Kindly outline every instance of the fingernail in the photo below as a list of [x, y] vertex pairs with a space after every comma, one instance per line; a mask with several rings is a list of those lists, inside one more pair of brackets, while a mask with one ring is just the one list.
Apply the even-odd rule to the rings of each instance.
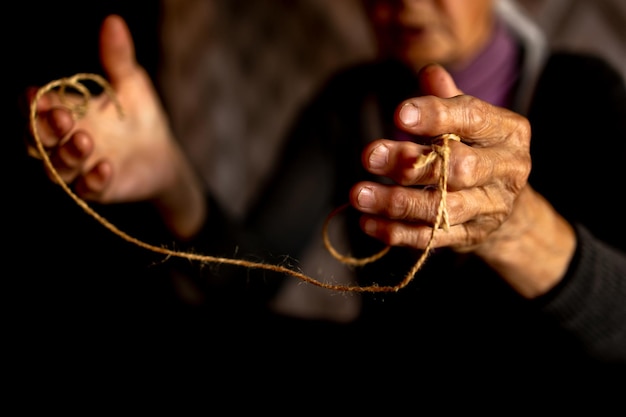
[[384, 167], [387, 165], [389, 150], [386, 146], [381, 144], [374, 149], [370, 155], [369, 160], [370, 168], [379, 169]]
[[360, 191], [358, 195], [358, 201], [359, 205], [363, 208], [369, 208], [373, 207], [374, 203], [374, 195], [373, 190], [369, 187], [363, 187]]
[[401, 109], [399, 113], [399, 117], [402, 123], [407, 126], [413, 126], [418, 124], [420, 116], [419, 109], [414, 104], [410, 103], [406, 103]]

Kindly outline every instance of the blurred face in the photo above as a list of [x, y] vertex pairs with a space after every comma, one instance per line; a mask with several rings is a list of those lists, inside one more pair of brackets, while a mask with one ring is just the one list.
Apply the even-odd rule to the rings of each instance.
[[494, 0], [364, 0], [369, 17], [382, 55], [399, 59], [417, 70], [427, 63], [438, 63], [451, 68], [462, 66], [478, 52], [488, 42], [492, 26]]

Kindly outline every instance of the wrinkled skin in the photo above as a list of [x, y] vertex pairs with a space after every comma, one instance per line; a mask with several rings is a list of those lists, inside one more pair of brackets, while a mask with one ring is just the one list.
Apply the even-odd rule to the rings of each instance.
[[[426, 96], [407, 100], [398, 110], [398, 122], [411, 133], [422, 136], [437, 136], [447, 132], [454, 132], [462, 137], [462, 143], [449, 140], [450, 156], [447, 202], [451, 230], [437, 235], [436, 246], [450, 246], [463, 251], [473, 250], [479, 245], [508, 218], [519, 194], [525, 186], [530, 169], [530, 130], [527, 121], [515, 113], [496, 108], [472, 97], [461, 95], [439, 67], [427, 67], [422, 74], [422, 79], [444, 98]], [[431, 152], [430, 146], [404, 141], [380, 140], [368, 145], [363, 154], [363, 163], [372, 173], [389, 177], [401, 186], [385, 186], [372, 183], [358, 184], [352, 193], [353, 203], [366, 212], [384, 216], [380, 223], [372, 219], [364, 220], [363, 227], [371, 234], [392, 245], [404, 245], [424, 248], [430, 234], [430, 226], [434, 223], [441, 194], [431, 188], [415, 188], [409, 186], [437, 184], [441, 160], [422, 168], [412, 168], [417, 156]], [[384, 206], [366, 206], [373, 199], [386, 202]], [[439, 86], [431, 77], [442, 77], [446, 84]]]

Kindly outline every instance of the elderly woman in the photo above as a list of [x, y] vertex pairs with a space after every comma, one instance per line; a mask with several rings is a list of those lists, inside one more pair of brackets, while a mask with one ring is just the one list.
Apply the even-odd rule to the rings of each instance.
[[[118, 122], [110, 99], [98, 96], [85, 117], [74, 121], [52, 93], [40, 99], [38, 129], [59, 174], [84, 198], [97, 203], [151, 202], [178, 243], [213, 254], [235, 254], [274, 263], [282, 254], [305, 260], [316, 259], [314, 246], [321, 246], [320, 226], [331, 209], [348, 202], [350, 207], [336, 224], [345, 226], [346, 253], [365, 258], [389, 244], [392, 249], [377, 262], [340, 271], [322, 263], [313, 265], [320, 281], [347, 280], [355, 285], [392, 286], [402, 281], [426, 249], [428, 256], [408, 285], [395, 292], [368, 292], [339, 299], [358, 302], [352, 314], [334, 323], [327, 310], [304, 319], [269, 313], [266, 298], [273, 299], [279, 279], [268, 273], [228, 267], [198, 268], [199, 282], [208, 287], [206, 303], [218, 303], [224, 316], [251, 313], [235, 325], [256, 324], [289, 337], [276, 339], [282, 343], [324, 341], [340, 349], [356, 349], [380, 356], [409, 352], [417, 369], [480, 365], [481, 369], [536, 370], [542, 367], [623, 363], [626, 359], [626, 235], [618, 205], [604, 202], [620, 189], [620, 169], [626, 162], [626, 91], [619, 75], [596, 57], [547, 52], [538, 33], [509, 2], [489, 0], [365, 0], [364, 5], [380, 50], [377, 59], [337, 73], [304, 110], [289, 135], [281, 161], [249, 218], [230, 227], [216, 203], [206, 193], [169, 129], [166, 115], [144, 70], [137, 64], [129, 31], [121, 17], [109, 16], [101, 29], [101, 60], [126, 116]], [[414, 162], [434, 151], [446, 133], [461, 140], [445, 142], [449, 155], [446, 174], [441, 172], [442, 158], [418, 167]], [[442, 196], [440, 177], [446, 175], [445, 201], [449, 227], [433, 230]], [[152, 273], [181, 266], [173, 261], [145, 267]], [[292, 310], [305, 301], [290, 301]], [[282, 276], [286, 285], [296, 279]], [[324, 289], [327, 299], [336, 295]]]

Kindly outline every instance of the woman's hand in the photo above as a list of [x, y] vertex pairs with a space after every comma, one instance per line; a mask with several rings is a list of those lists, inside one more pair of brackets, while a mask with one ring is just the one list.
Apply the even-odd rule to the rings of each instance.
[[[527, 182], [531, 167], [530, 148], [530, 127], [527, 119], [515, 113], [462, 94], [444, 69], [438, 66], [428, 66], [420, 75], [422, 84], [428, 95], [407, 100], [398, 107], [396, 125], [410, 133], [423, 137], [435, 137], [447, 133], [457, 134], [463, 141], [449, 141], [450, 153], [446, 201], [450, 227], [447, 231], [440, 229], [435, 232], [433, 247], [449, 247], [460, 252], [473, 252], [482, 258], [518, 291], [529, 298], [547, 291], [561, 279], [574, 252], [575, 236], [571, 227]], [[404, 141], [383, 140], [370, 143], [363, 151], [363, 164], [369, 172], [391, 178], [397, 185], [386, 185], [370, 182], [357, 183], [351, 191], [350, 199], [353, 206], [364, 213], [361, 224], [364, 232], [389, 244], [425, 249], [430, 239], [441, 196], [437, 188], [441, 159], [421, 168], [413, 167], [418, 157], [431, 152], [431, 146]]]

